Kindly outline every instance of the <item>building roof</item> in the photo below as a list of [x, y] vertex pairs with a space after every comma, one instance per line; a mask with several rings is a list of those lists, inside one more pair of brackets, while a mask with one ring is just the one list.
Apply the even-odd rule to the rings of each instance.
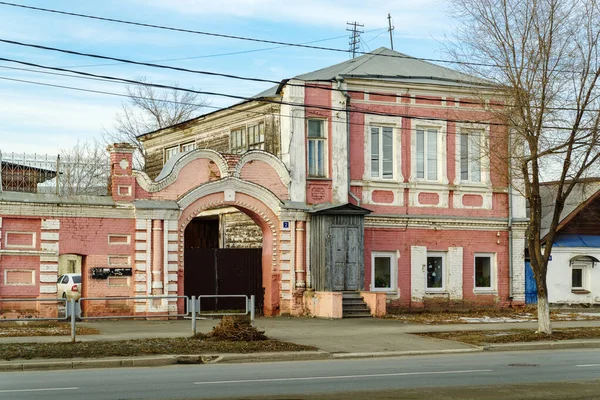
[[[349, 78], [423, 84], [435, 84], [449, 86], [491, 86], [491, 84], [478, 78], [401, 53], [384, 47], [380, 47], [372, 52], [317, 70], [295, 76], [291, 79], [311, 82], [320, 81], [333, 81], [337, 78]], [[290, 79], [284, 79], [280, 83], [258, 93], [245, 100], [219, 110], [211, 111], [179, 124], [183, 124], [195, 119], [199, 119], [226, 109], [252, 101], [264, 99], [276, 99], [281, 97], [281, 90]], [[137, 136], [139, 138], [160, 131], [167, 128], [163, 128]]]
[[489, 84], [475, 77], [425, 61], [404, 54], [387, 48], [381, 47], [367, 54], [318, 70], [296, 76], [295, 79], [307, 81], [333, 81], [336, 77], [351, 78], [360, 78], [374, 80], [396, 81], [422, 83], [436, 83], [446, 85], [464, 86], [465, 84], [472, 85], [480, 85]]
[[[559, 224], [575, 215], [590, 201], [600, 192], [600, 178], [587, 179], [575, 184], [573, 189], [565, 201], [565, 204], [560, 216]], [[552, 219], [558, 186], [555, 182], [541, 184], [540, 189], [542, 208], [541, 235], [543, 239], [548, 234]]]

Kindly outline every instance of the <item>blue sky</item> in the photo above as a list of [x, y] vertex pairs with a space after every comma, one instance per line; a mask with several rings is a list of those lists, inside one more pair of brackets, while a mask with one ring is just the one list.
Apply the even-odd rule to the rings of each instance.
[[[363, 49], [367, 51], [389, 45], [389, 34], [385, 31], [388, 11], [392, 14], [394, 25], [394, 46], [396, 50], [416, 57], [445, 58], [443, 47], [444, 36], [450, 34], [452, 27], [446, 15], [446, 3], [442, 0], [300, 0], [292, 2], [277, 0], [95, 0], [28, 1], [14, 0], [14, 3], [195, 30], [296, 43], [324, 40], [314, 44], [347, 50], [348, 44], [346, 21], [357, 21], [364, 24]], [[165, 31], [27, 10], [0, 5], [0, 38], [91, 53], [245, 76], [279, 80], [324, 67], [348, 59], [348, 54], [292, 47], [279, 47], [267, 44]], [[61, 149], [69, 148], [78, 140], [100, 139], [105, 129], [110, 129], [124, 98], [73, 91], [5, 80], [1, 78], [17, 79], [119, 93], [125, 93], [124, 85], [50, 75], [4, 68], [30, 68], [0, 60], [0, 150], [4, 152], [18, 152], [55, 154]], [[0, 57], [130, 79], [146, 76], [152, 82], [164, 84], [178, 83], [181, 87], [246, 96], [258, 93], [270, 85], [117, 63], [0, 43]], [[230, 106], [234, 100], [218, 97], [205, 97], [212, 107]], [[262, 50], [234, 55], [226, 54], [250, 50]]]

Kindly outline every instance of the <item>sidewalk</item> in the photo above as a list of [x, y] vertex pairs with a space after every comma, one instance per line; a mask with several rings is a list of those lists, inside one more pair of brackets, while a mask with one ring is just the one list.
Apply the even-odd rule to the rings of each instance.
[[[256, 327], [266, 331], [267, 335], [272, 338], [315, 347], [320, 351], [314, 352], [263, 353], [183, 356], [174, 355], [109, 359], [51, 360], [28, 360], [0, 361], [0, 370], [57, 369], [95, 368], [125, 366], [154, 366], [181, 363], [247, 362], [324, 358], [375, 357], [487, 351], [505, 351], [562, 348], [600, 348], [600, 340], [577, 340], [557, 342], [551, 341], [546, 342], [502, 344], [482, 347], [446, 340], [422, 337], [410, 333], [448, 331], [481, 330], [536, 329], [536, 322], [475, 324], [429, 325], [406, 323], [389, 319], [350, 319], [332, 320], [305, 318], [276, 317], [272, 318], [257, 318]], [[78, 336], [77, 341], [103, 341], [136, 339], [185, 337], [191, 335], [191, 322], [187, 320], [161, 321], [133, 321], [129, 320], [103, 321], [83, 322], [77, 325], [97, 328], [101, 334]], [[70, 337], [28, 337], [0, 338], [0, 346], [4, 343], [36, 343], [69, 342]], [[553, 322], [554, 328], [591, 327], [600, 327], [600, 321]], [[218, 320], [197, 320], [197, 332], [209, 332]]]

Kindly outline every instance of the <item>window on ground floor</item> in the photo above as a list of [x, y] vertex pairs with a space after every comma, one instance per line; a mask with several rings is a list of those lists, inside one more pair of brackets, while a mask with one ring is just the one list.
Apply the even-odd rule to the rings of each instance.
[[446, 273], [445, 259], [446, 257], [445, 253], [441, 252], [428, 252], [427, 255], [426, 278], [426, 286], [427, 290], [438, 291], [442, 291], [445, 289]]
[[476, 252], [474, 259], [474, 284], [475, 290], [490, 290], [494, 289], [495, 281], [494, 254], [477, 254]]
[[587, 278], [588, 270], [590, 266], [590, 263], [582, 262], [572, 263], [571, 270], [571, 290], [588, 290], [588, 285]]
[[390, 291], [395, 289], [396, 285], [395, 281], [396, 279], [395, 269], [396, 263], [395, 253], [389, 252], [374, 252], [372, 255], [372, 277], [371, 288], [375, 291]]

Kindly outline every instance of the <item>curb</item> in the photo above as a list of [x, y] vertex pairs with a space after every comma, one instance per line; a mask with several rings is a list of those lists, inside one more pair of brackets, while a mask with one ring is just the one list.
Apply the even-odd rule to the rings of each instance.
[[428, 355], [451, 354], [471, 353], [484, 351], [483, 347], [472, 347], [474, 348], [460, 349], [432, 350], [397, 351], [353, 353], [335, 353], [331, 354], [331, 358], [337, 359], [358, 358], [377, 358], [384, 357]]
[[11, 371], [53, 370], [78, 369], [103, 368], [134, 367], [144, 367], [163, 366], [177, 364], [177, 360], [175, 356], [170, 355], [166, 356], [145, 357], [122, 359], [84, 359], [72, 360], [50, 361], [32, 361], [12, 362], [0, 364], [0, 372]]
[[519, 343], [497, 344], [483, 346], [483, 351], [492, 351], [496, 352], [501, 351], [515, 351], [538, 350], [563, 349], [597, 348], [600, 348], [600, 340], [574, 340], [572, 341], [539, 342]]

